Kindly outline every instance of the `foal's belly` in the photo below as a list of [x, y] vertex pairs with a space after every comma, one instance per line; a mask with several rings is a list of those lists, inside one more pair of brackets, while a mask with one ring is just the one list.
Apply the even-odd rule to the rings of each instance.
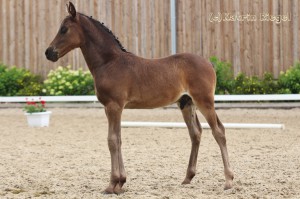
[[128, 102], [125, 106], [125, 108], [132, 109], [149, 109], [163, 107], [177, 102], [183, 94], [184, 93], [178, 92], [180, 93], [168, 94], [164, 93], [166, 94], [153, 95], [149, 97], [140, 99], [134, 99]]
[[167, 106], [176, 102], [178, 100], [175, 100], [171, 102], [149, 102], [145, 103], [141, 102], [128, 102], [125, 106], [126, 109], [150, 109], [162, 107]]

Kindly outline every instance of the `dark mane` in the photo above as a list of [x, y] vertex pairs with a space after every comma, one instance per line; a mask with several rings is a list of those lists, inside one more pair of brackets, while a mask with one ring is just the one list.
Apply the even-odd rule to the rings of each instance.
[[88, 17], [87, 15], [80, 13], [82, 15], [86, 17], [91, 20], [96, 27], [104, 29], [104, 30], [112, 36], [119, 46], [122, 51], [124, 52], [128, 52], [122, 45], [121, 43], [111, 30], [107, 27], [105, 26], [103, 22], [101, 23], [100, 21], [96, 20], [93, 18], [91, 17], [93, 16]]

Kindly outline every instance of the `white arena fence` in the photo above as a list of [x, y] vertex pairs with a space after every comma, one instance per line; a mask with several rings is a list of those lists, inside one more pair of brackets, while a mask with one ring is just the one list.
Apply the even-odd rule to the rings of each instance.
[[[129, 127], [133, 128], [150, 127], [171, 128], [187, 128], [186, 124], [183, 122], [138, 122], [126, 121], [122, 121], [121, 124], [122, 127]], [[233, 129], [284, 129], [286, 125], [282, 124], [276, 124], [250, 123], [223, 123], [224, 127], [228, 129], [228, 128]], [[205, 129], [206, 129], [210, 128], [208, 124], [209, 123], [201, 123], [201, 127]]]
[[[215, 95], [215, 102], [269, 102], [292, 101], [300, 101], [300, 94], [269, 94], [267, 95]], [[93, 96], [31, 96], [9, 97], [0, 97], [0, 103], [24, 103], [27, 101], [35, 101], [44, 100], [47, 102], [94, 102], [94, 103], [98, 102], [97, 97], [92, 95]], [[186, 128], [185, 123], [173, 122], [148, 122], [130, 121], [132, 122], [125, 121], [121, 122], [122, 127], [149, 127], [172, 128]], [[225, 128], [236, 128], [240, 129], [257, 128], [285, 129], [284, 124], [261, 124], [253, 123], [224, 123]], [[201, 123], [203, 128], [209, 128], [208, 123]]]
[[[215, 95], [215, 102], [249, 102], [262, 101], [260, 102], [266, 101], [270, 102], [289, 101], [300, 101], [300, 94], [267, 94], [265, 95]], [[0, 97], [0, 103], [21, 103], [26, 102], [26, 99], [30, 101], [39, 101], [41, 97], [41, 99], [46, 101], [47, 102], [98, 102], [97, 97], [93, 95], [89, 95], [85, 96], [29, 96], [7, 97]]]

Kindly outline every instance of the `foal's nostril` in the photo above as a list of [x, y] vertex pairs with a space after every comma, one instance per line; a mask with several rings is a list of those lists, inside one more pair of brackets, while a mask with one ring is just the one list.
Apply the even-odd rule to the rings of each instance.
[[49, 47], [45, 52], [45, 54], [48, 60], [54, 61], [54, 62], [58, 60], [58, 54], [56, 51], [55, 52], [53, 47]]
[[48, 56], [49, 54], [49, 52], [48, 48], [45, 52], [45, 55]]
[[53, 53], [53, 49], [54, 48], [50, 47], [46, 49], [45, 54], [47, 57], [51, 54], [52, 51]]

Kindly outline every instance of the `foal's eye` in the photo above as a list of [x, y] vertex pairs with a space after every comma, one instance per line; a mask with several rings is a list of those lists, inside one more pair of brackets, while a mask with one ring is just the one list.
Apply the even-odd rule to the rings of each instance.
[[64, 26], [62, 28], [61, 26], [60, 32], [61, 34], [65, 34], [67, 32], [68, 28]]

